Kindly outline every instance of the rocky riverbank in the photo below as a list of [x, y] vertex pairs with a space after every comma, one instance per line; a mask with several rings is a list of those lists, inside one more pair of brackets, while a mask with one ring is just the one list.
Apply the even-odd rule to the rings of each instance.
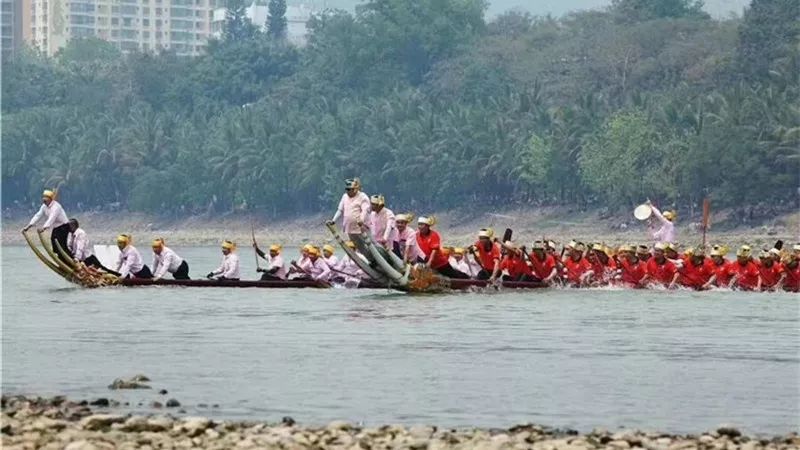
[[294, 449], [498, 449], [616, 449], [638, 448], [671, 450], [690, 449], [726, 450], [735, 449], [800, 449], [800, 436], [796, 433], [769, 437], [744, 435], [736, 428], [726, 427], [696, 435], [681, 435], [630, 430], [614, 432], [598, 430], [583, 434], [573, 430], [554, 429], [537, 425], [521, 425], [505, 429], [442, 429], [431, 426], [398, 426], [364, 427], [338, 421], [319, 427], [298, 425], [288, 416], [279, 423], [244, 421], [217, 421], [201, 417], [174, 417], [167, 415], [122, 415], [103, 407], [93, 409], [89, 402], [74, 402], [63, 397], [39, 398], [19, 396], [2, 396], [2, 449], [55, 449], [78, 450], [111, 449], [184, 449], [194, 448], [215, 449], [239, 448]]

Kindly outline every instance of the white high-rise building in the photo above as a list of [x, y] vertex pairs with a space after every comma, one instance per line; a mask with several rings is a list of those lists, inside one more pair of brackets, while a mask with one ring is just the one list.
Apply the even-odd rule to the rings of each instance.
[[[288, 41], [296, 45], [304, 45], [306, 41], [307, 31], [307, 23], [315, 11], [311, 7], [304, 4], [299, 5], [287, 5], [286, 17], [287, 21], [287, 37]], [[256, 0], [250, 6], [246, 8], [246, 15], [251, 21], [255, 25], [266, 31], [266, 23], [268, 15], [268, 7], [265, 0], [261, 1]], [[226, 17], [227, 8], [216, 8], [213, 13], [213, 17], [211, 25], [212, 35], [221, 38]]]
[[211, 21], [214, 9], [214, 0], [31, 0], [30, 43], [48, 55], [54, 54], [72, 38], [93, 36], [113, 43], [124, 52], [136, 50], [147, 51], [171, 50], [180, 55], [197, 55], [203, 51], [211, 32]]

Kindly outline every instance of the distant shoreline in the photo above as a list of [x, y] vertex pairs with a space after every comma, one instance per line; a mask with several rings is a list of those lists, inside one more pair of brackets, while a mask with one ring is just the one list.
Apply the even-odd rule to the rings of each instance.
[[421, 426], [386, 425], [378, 427], [365, 427], [337, 420], [321, 427], [297, 425], [291, 417], [285, 417], [278, 423], [259, 421], [222, 421], [201, 417], [187, 417], [179, 407], [168, 408], [168, 415], [119, 414], [106, 398], [91, 402], [99, 407], [90, 407], [88, 401], [78, 402], [70, 401], [62, 396], [47, 398], [3, 395], [2, 400], [2, 444], [4, 448], [65, 448], [69, 450], [107, 448], [138, 448], [146, 445], [155, 448], [349, 448], [470, 449], [475, 448], [498, 449], [591, 449], [598, 448], [621, 449], [636, 447], [651, 449], [724, 448], [731, 449], [800, 448], [800, 438], [796, 432], [772, 436], [746, 435], [736, 428], [727, 426], [701, 433], [688, 435], [632, 430], [610, 431], [599, 428], [587, 433], [532, 424], [518, 425], [505, 429], [465, 428], [451, 429], [427, 425]]
[[[300, 246], [308, 242], [321, 243], [333, 240], [322, 224], [330, 216], [319, 214], [292, 219], [272, 220], [243, 214], [217, 217], [195, 216], [177, 219], [167, 219], [140, 213], [100, 213], [88, 212], [75, 215], [89, 235], [92, 244], [112, 244], [119, 233], [131, 233], [138, 245], [148, 245], [153, 238], [162, 237], [171, 245], [197, 246], [216, 245], [223, 239], [233, 239], [240, 247], [251, 245], [253, 230], [260, 246], [275, 243], [290, 246]], [[529, 246], [533, 240], [545, 238], [561, 243], [574, 239], [616, 245], [626, 243], [649, 243], [645, 226], [635, 221], [630, 213], [603, 217], [596, 211], [581, 212], [565, 208], [506, 209], [474, 215], [467, 209], [447, 212], [437, 215], [438, 223], [436, 227], [442, 235], [445, 245], [465, 245], [473, 242], [478, 229], [489, 226], [500, 232], [507, 227], [514, 230], [513, 240]], [[713, 223], [726, 219], [725, 213], [719, 213], [717, 217], [712, 217], [712, 227], [708, 234], [708, 243], [724, 243], [733, 246], [746, 243], [757, 246], [770, 246], [779, 238], [789, 242], [800, 241], [800, 212], [776, 218], [768, 225], [742, 226], [722, 231], [714, 230]], [[2, 245], [26, 245], [19, 231], [30, 217], [18, 215], [3, 218]], [[682, 245], [699, 245], [702, 236], [690, 219], [678, 217], [678, 240]]]

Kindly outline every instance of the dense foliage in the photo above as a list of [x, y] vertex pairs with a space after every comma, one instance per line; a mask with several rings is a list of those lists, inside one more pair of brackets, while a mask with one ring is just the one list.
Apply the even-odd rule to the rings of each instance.
[[474, 202], [547, 204], [630, 205], [647, 197], [688, 208], [709, 194], [718, 205], [797, 202], [800, 132], [799, 13], [791, 0], [755, 0], [741, 19], [711, 20], [694, 0], [617, 0], [605, 11], [577, 12], [558, 19], [510, 12], [486, 23], [483, 0], [369, 0], [353, 14], [337, 11], [313, 18], [307, 46], [299, 49], [286, 44], [276, 24], [275, 36], [261, 32], [244, 18], [241, 8], [230, 11], [224, 39], [212, 43], [203, 57], [180, 58], [168, 53], [122, 55], [101, 40], [74, 41], [53, 59], [26, 52], [3, 64], [2, 197], [4, 205], [35, 203], [43, 186], [59, 188], [63, 202], [88, 208], [107, 205], [158, 213], [220, 213], [244, 209], [269, 214], [296, 214], [331, 206], [342, 192], [342, 178], [360, 175], [369, 193], [384, 193], [396, 209], [447, 208]]

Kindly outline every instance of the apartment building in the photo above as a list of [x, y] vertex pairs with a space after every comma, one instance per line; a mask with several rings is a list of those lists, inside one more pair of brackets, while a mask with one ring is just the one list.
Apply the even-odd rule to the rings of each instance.
[[22, 43], [23, 35], [23, 0], [2, 0], [0, 3], [0, 37], [2, 41], [2, 58], [10, 58]]
[[[304, 45], [308, 34], [307, 23], [314, 13], [314, 9], [309, 6], [304, 4], [298, 5], [288, 5], [286, 13], [287, 25], [287, 40], [296, 45]], [[266, 0], [256, 0], [250, 6], [246, 8], [246, 16], [250, 19], [252, 23], [258, 26], [263, 30], [266, 30], [266, 22], [268, 15], [268, 6]], [[222, 7], [214, 10], [211, 25], [212, 36], [221, 38], [226, 17], [226, 8]]]
[[26, 0], [30, 3], [30, 43], [49, 55], [53, 55], [72, 38], [95, 37], [114, 43], [122, 52], [171, 50], [180, 55], [196, 55], [202, 52], [210, 35], [215, 0]]

